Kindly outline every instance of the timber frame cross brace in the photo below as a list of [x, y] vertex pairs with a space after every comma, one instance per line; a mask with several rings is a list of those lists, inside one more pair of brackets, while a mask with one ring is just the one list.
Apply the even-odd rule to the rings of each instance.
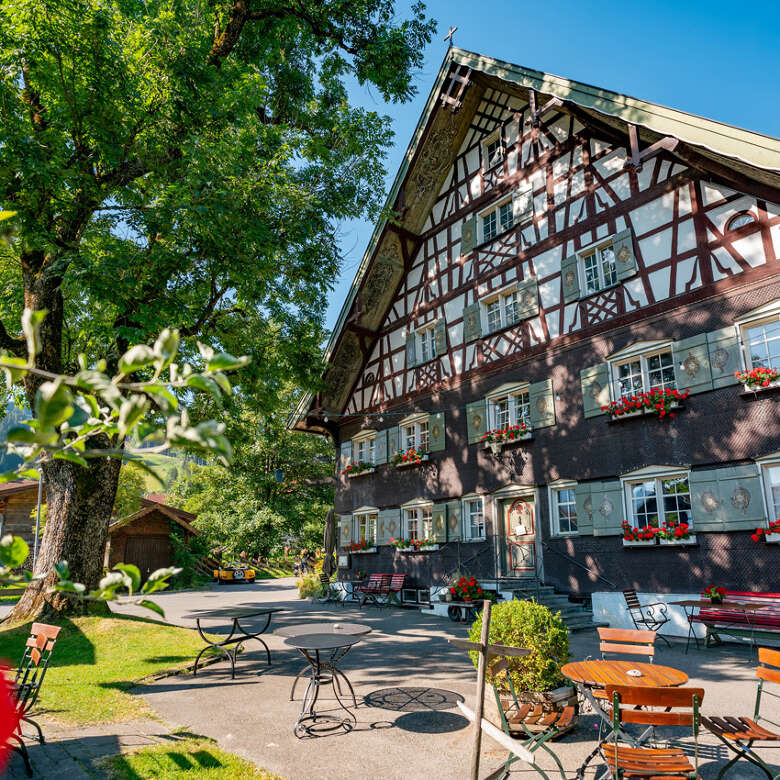
[[636, 171], [640, 171], [644, 162], [662, 151], [674, 152], [679, 143], [679, 139], [668, 136], [657, 141], [640, 152], [637, 125], [629, 123], [628, 130], [630, 149], [630, 157], [626, 160], [625, 167], [632, 168]]
[[537, 109], [536, 91], [532, 89], [528, 89], [529, 117], [525, 120], [534, 128], [539, 128], [542, 116], [550, 110], [564, 105], [562, 99], [555, 97], [551, 97], [544, 105]]

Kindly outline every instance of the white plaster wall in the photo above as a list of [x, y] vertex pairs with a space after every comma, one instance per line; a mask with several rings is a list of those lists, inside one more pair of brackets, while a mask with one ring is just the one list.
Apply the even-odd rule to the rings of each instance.
[[[628, 612], [622, 592], [595, 592], [592, 596], [592, 605], [595, 622], [608, 622], [611, 628], [635, 629], [634, 625]], [[642, 592], [638, 594], [640, 603], [645, 604], [660, 602], [667, 604], [666, 610], [670, 621], [658, 633], [665, 635], [686, 638], [688, 634], [688, 625], [682, 607], [671, 606], [670, 602], [685, 600], [700, 600], [700, 593], [688, 593], [666, 594]], [[706, 629], [701, 625], [697, 624], [694, 628], [698, 636], [703, 637]]]

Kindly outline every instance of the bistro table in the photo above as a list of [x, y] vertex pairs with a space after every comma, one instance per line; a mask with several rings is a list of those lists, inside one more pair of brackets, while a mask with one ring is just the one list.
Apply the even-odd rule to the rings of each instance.
[[[361, 636], [371, 633], [372, 629], [364, 624], [348, 622], [319, 622], [315, 623], [305, 623], [282, 627], [276, 630], [275, 634], [284, 637], [290, 637], [303, 636], [309, 634], [345, 634], [351, 636]], [[313, 670], [308, 664], [299, 671], [294, 680], [290, 694], [290, 701], [293, 701], [295, 689], [300, 678], [305, 672]], [[357, 707], [354, 692], [349, 681], [340, 670], [336, 670], [336, 677], [335, 684], [340, 687], [338, 678], [339, 674], [344, 678], [353, 698], [353, 702]], [[336, 658], [336, 663], [347, 652], [349, 647], [344, 653]]]
[[[360, 642], [361, 637], [333, 631], [326, 633], [295, 636], [285, 639], [286, 644], [299, 650], [311, 667], [311, 673], [303, 699], [301, 711], [293, 729], [295, 736], [301, 738], [305, 735], [314, 737], [324, 735], [342, 729], [346, 732], [351, 731], [356, 718], [341, 701], [338, 678], [343, 678], [352, 689], [344, 673], [336, 667], [336, 663], [345, 656], [352, 646]], [[317, 713], [315, 709], [320, 687], [328, 684], [332, 685], [336, 701], [349, 717], [347, 718]], [[353, 693], [353, 704], [357, 706]]]
[[[202, 655], [210, 648], [217, 648], [226, 656], [231, 663], [231, 678], [235, 680], [235, 667], [236, 659], [240, 646], [249, 639], [255, 639], [263, 645], [266, 652], [268, 665], [271, 665], [270, 649], [260, 635], [265, 633], [270, 625], [273, 614], [284, 611], [280, 608], [271, 607], [263, 608], [246, 608], [227, 608], [201, 612], [196, 618], [196, 624], [198, 632], [207, 645], [199, 653], [194, 664], [193, 675], [197, 674], [198, 663]], [[232, 622], [231, 632], [225, 637], [221, 637], [221, 641], [213, 642], [204, 634], [201, 620], [217, 620], [225, 618]], [[263, 627], [258, 631], [248, 631], [241, 625], [241, 621], [256, 617], [266, 617]], [[227, 646], [235, 645], [232, 651]]]
[[[612, 722], [608, 702], [606, 707], [601, 704], [599, 700], [604, 698], [604, 690], [607, 685], [619, 685], [654, 688], [663, 687], [675, 687], [683, 685], [688, 681], [688, 675], [682, 671], [671, 667], [644, 662], [613, 660], [586, 660], [572, 662], [564, 665], [561, 670], [562, 674], [573, 682], [592, 707], [594, 712], [612, 729]], [[637, 737], [620, 730], [619, 736], [636, 747], [642, 744], [652, 735], [653, 726]], [[599, 753], [598, 744], [578, 770], [577, 777], [582, 778], [589, 762]], [[638, 676], [628, 672], [639, 672]]]
[[694, 618], [696, 614], [696, 610], [709, 609], [726, 610], [734, 612], [743, 612], [746, 625], [751, 628], [751, 648], [754, 644], [754, 638], [752, 632], [753, 627], [750, 620], [750, 614], [767, 606], [767, 604], [757, 603], [747, 603], [732, 601], [724, 601], [720, 603], [713, 603], [710, 599], [701, 600], [684, 600], [669, 603], [672, 605], [682, 607], [684, 611], [689, 627], [685, 651], [687, 655], [691, 638], [693, 637], [698, 651], [699, 647], [699, 640], [694, 630]]

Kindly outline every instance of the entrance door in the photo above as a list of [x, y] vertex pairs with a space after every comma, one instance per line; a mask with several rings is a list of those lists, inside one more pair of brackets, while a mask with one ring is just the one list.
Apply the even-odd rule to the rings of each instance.
[[155, 570], [169, 566], [171, 556], [169, 536], [160, 535], [141, 535], [137, 536], [128, 536], [126, 541], [125, 562], [134, 564], [138, 567], [144, 580]]
[[535, 578], [536, 569], [535, 522], [536, 524], [535, 498], [530, 495], [504, 500], [502, 507], [505, 548], [504, 553], [505, 557], [504, 568], [506, 576]]

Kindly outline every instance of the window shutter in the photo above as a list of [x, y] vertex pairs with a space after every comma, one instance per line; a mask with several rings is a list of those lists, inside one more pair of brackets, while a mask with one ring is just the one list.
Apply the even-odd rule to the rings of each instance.
[[387, 454], [388, 462], [400, 449], [400, 430], [399, 426], [395, 426], [387, 430]]
[[517, 289], [518, 309], [520, 319], [526, 319], [539, 314], [538, 280], [535, 276], [525, 280], [519, 284]]
[[618, 280], [624, 280], [637, 274], [637, 266], [634, 251], [633, 233], [629, 228], [617, 234], [613, 240], [613, 250], [615, 254]]
[[521, 186], [513, 195], [513, 213], [515, 224], [522, 224], [532, 219], [534, 214], [533, 188], [529, 183]]
[[578, 264], [578, 256], [573, 254], [563, 260], [561, 268], [562, 294], [564, 303], [571, 303], [580, 299], [580, 290]]
[[434, 328], [435, 347], [436, 357], [446, 354], [447, 350], [447, 339], [446, 322], [444, 318], [441, 318], [436, 321]]
[[410, 329], [406, 337], [406, 368], [413, 368], [416, 364], [416, 333]]
[[445, 412], [439, 412], [429, 415], [429, 451], [433, 452], [446, 450], [446, 437], [445, 416]]
[[543, 381], [531, 384], [529, 390], [530, 417], [532, 426], [535, 429], [552, 426], [556, 423], [555, 409], [552, 380], [548, 379]]
[[733, 372], [741, 370], [740, 351], [740, 345], [733, 325], [716, 331], [706, 333], [709, 356], [709, 360], [713, 385], [715, 389], [739, 383]]
[[352, 460], [352, 441], [341, 442], [340, 450], [339, 473], [343, 472], [350, 464]]
[[710, 367], [707, 335], [703, 333], [674, 343], [672, 348], [676, 383], [678, 390], [688, 390], [692, 394], [707, 391], [713, 389], [712, 378]]
[[433, 528], [433, 537], [435, 541], [443, 543], [447, 541], [447, 503], [438, 503], [434, 505], [432, 512]]
[[463, 538], [462, 529], [462, 509], [460, 501], [451, 501], [446, 504], [447, 510], [447, 541], [459, 541]]
[[374, 459], [375, 465], [379, 465], [386, 464], [388, 460], [388, 448], [387, 443], [388, 441], [387, 430], [381, 430], [376, 433], [375, 451], [375, 455]]
[[487, 406], [485, 398], [467, 405], [466, 410], [466, 415], [468, 430], [468, 443], [471, 444], [481, 441], [482, 437], [487, 430], [487, 423], [486, 416]]
[[475, 340], [481, 336], [481, 327], [480, 304], [477, 302], [464, 307], [463, 316], [463, 338], [465, 343]]
[[609, 366], [606, 362], [598, 365], [587, 368], [581, 370], [580, 374], [584, 407], [584, 416], [588, 418], [604, 414], [601, 407], [608, 405], [610, 401], [609, 382]]
[[460, 250], [461, 256], [472, 251], [476, 244], [477, 219], [475, 215], [463, 221], [461, 229], [461, 245]]
[[753, 529], [764, 522], [765, 518], [760, 477], [756, 466], [752, 464], [715, 469], [695, 470], [691, 472], [689, 482], [691, 493], [694, 522], [694, 530], [709, 531], [731, 531]]
[[592, 534], [594, 530], [593, 509], [591, 490], [591, 483], [578, 483], [575, 488], [575, 494], [577, 518], [577, 526], [579, 534]]
[[339, 546], [343, 548], [353, 540], [353, 519], [352, 515], [339, 515]]
[[622, 487], [620, 481], [611, 481], [607, 482], [591, 482], [591, 498], [594, 535], [604, 536], [622, 534], [622, 523], [624, 518]]
[[376, 542], [378, 545], [383, 544], [389, 544], [390, 540], [401, 536], [400, 526], [401, 510], [398, 508], [380, 510], [378, 514], [377, 537]]

